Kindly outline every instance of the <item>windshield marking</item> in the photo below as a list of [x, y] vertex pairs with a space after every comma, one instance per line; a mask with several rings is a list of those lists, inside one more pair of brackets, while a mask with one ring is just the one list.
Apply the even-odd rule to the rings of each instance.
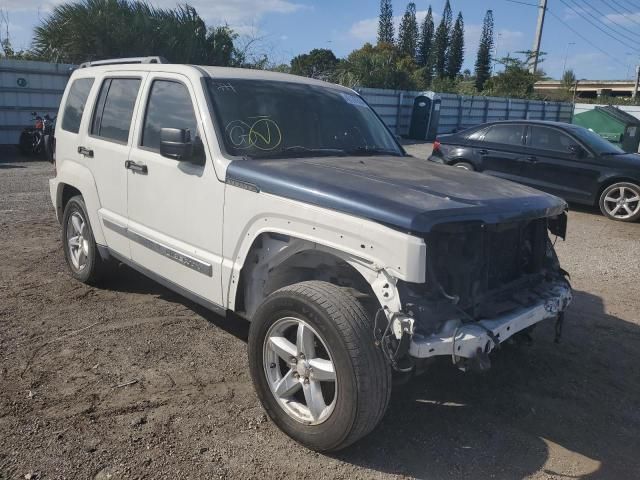
[[234, 86], [230, 83], [226, 82], [228, 83], [214, 84], [216, 87], [218, 91], [225, 92], [229, 91], [235, 93], [237, 93]]
[[229, 139], [236, 149], [248, 149], [253, 148], [265, 151], [270, 151], [275, 149], [282, 143], [282, 134], [278, 124], [267, 116], [260, 116], [248, 118], [258, 118], [251, 125], [241, 120], [234, 120], [228, 123], [225, 130]]

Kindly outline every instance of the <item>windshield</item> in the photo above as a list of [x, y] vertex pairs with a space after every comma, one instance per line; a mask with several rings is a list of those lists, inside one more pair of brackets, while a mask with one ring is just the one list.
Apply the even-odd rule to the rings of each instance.
[[277, 81], [232, 79], [209, 79], [208, 84], [218, 122], [221, 127], [227, 152], [235, 156], [243, 156], [254, 159], [306, 156], [371, 154], [403, 155], [394, 138], [374, 113], [359, 96], [332, 88], [311, 85]]
[[597, 155], [610, 154], [625, 154], [624, 150], [606, 140], [594, 132], [583, 127], [573, 126], [572, 125], [571, 130], [573, 134], [589, 146]]

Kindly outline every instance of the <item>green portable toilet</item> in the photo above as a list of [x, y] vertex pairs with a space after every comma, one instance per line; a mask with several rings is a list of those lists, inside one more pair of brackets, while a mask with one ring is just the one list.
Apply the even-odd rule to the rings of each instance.
[[627, 152], [633, 153], [637, 153], [640, 142], [640, 120], [624, 111], [612, 106], [596, 107], [592, 110], [587, 111], [574, 115], [573, 123], [584, 127], [594, 131], [607, 140], [617, 145]]

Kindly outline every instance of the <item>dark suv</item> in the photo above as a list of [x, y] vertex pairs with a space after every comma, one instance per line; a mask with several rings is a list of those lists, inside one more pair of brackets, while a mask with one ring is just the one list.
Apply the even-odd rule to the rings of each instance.
[[475, 170], [531, 186], [559, 196], [570, 202], [599, 206], [603, 214], [611, 219], [630, 222], [640, 219], [640, 155], [626, 153], [588, 129], [571, 124], [542, 121], [502, 121], [484, 124], [453, 134], [439, 136], [434, 143], [433, 152], [429, 160], [469, 170]]

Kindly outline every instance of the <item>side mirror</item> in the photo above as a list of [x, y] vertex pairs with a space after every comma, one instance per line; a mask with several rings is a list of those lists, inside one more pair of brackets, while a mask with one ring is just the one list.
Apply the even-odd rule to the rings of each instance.
[[186, 129], [168, 128], [162, 128], [160, 135], [160, 154], [165, 157], [177, 160], [184, 161], [190, 160], [193, 155], [193, 145], [191, 139], [190, 131]]
[[578, 158], [583, 158], [585, 157], [587, 152], [581, 146], [577, 145], [573, 144], [575, 145], [570, 145], [568, 148], [569, 152]]

